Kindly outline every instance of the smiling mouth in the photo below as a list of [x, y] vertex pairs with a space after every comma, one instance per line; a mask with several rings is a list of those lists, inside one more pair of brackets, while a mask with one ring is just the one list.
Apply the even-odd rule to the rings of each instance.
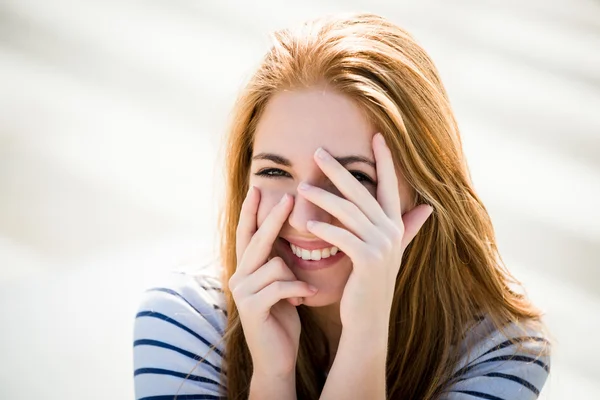
[[322, 259], [326, 259], [335, 256], [339, 252], [340, 252], [338, 247], [334, 246], [318, 249], [308, 250], [289, 242], [285, 239], [281, 238], [285, 245], [289, 246], [292, 252], [297, 258], [310, 261], [318, 261]]

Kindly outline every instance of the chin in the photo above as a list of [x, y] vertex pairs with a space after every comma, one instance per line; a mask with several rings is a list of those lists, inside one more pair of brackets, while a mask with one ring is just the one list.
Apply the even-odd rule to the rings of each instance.
[[318, 292], [314, 296], [305, 297], [303, 304], [310, 307], [321, 307], [326, 306], [340, 302], [348, 279], [352, 269], [351, 263], [343, 263], [333, 268], [317, 271], [310, 271], [300, 270], [292, 267], [292, 270], [298, 280], [305, 282], [318, 288]]
[[311, 297], [305, 297], [302, 305], [309, 307], [322, 307], [329, 306], [333, 304], [339, 303], [341, 299], [339, 298], [327, 298], [331, 296], [321, 296], [320, 297], [318, 293]]
[[338, 303], [341, 301], [341, 294], [334, 294], [322, 293], [318, 292], [317, 294], [311, 297], [305, 297], [302, 304], [308, 307], [323, 307]]

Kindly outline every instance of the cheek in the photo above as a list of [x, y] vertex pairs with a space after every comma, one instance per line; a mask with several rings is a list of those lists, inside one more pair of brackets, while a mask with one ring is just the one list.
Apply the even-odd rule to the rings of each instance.
[[280, 191], [259, 187], [257, 184], [256, 187], [260, 190], [261, 196], [257, 214], [257, 226], [260, 227], [270, 212], [277, 204], [285, 193], [284, 191]]

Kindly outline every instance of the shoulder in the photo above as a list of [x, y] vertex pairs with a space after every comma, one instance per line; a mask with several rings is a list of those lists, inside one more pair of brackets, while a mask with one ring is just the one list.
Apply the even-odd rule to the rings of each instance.
[[540, 324], [535, 321], [524, 321], [518, 324], [512, 323], [497, 328], [489, 318], [481, 318], [469, 330], [460, 347], [461, 358], [456, 367], [449, 387], [442, 398], [446, 400], [471, 399], [477, 398], [494, 400], [513, 399], [523, 400], [536, 399], [545, 383], [550, 371], [550, 344], [543, 332]]
[[165, 319], [161, 316], [173, 318], [177, 316], [177, 320], [186, 319], [192, 323], [196, 323], [206, 320], [214, 330], [222, 332], [226, 319], [225, 302], [221, 282], [214, 270], [203, 270], [198, 272], [172, 272], [161, 277], [156, 284], [145, 291], [141, 298], [137, 318], [144, 318]]
[[136, 399], [152, 398], [154, 396], [169, 396], [201, 393], [216, 399], [223, 384], [221, 380], [221, 368], [224, 346], [222, 339], [227, 319], [224, 298], [219, 277], [203, 270], [201, 273], [169, 273], [156, 285], [145, 291], [140, 302], [134, 325], [134, 379]]

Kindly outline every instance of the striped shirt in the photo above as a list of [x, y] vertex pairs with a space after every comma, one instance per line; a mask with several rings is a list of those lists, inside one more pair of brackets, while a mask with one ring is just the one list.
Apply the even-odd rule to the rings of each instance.
[[[224, 346], [221, 341], [226, 322], [225, 302], [219, 279], [209, 274], [172, 273], [161, 287], [154, 287], [144, 293], [134, 326], [134, 386], [137, 400], [173, 400], [219, 399], [221, 384], [221, 368]], [[523, 400], [536, 399], [548, 376], [550, 363], [549, 356], [534, 357], [547, 343], [540, 333], [532, 329], [525, 333], [513, 326], [505, 326], [502, 333], [495, 329], [488, 319], [482, 318], [470, 331], [461, 346], [462, 358], [455, 369], [454, 382], [442, 396], [440, 400], [473, 400], [478, 399], [501, 400]], [[509, 340], [515, 338], [524, 346], [516, 353], [516, 347]], [[209, 351], [213, 344], [217, 347]], [[471, 344], [471, 352], [466, 351]]]

